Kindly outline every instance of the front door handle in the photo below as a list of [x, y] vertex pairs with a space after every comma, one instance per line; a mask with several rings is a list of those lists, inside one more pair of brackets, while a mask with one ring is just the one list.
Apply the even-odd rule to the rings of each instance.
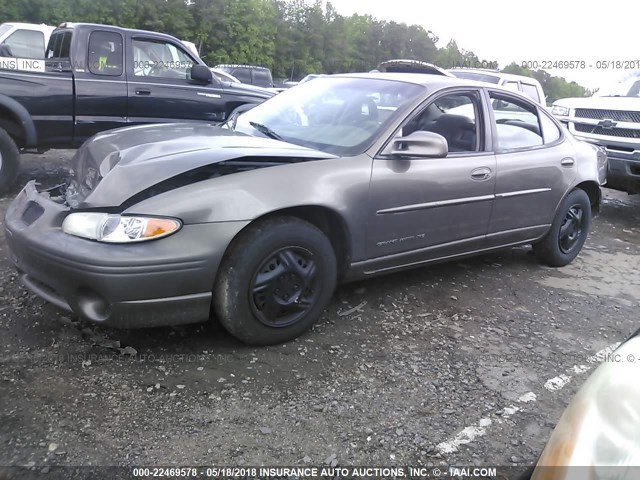
[[136, 89], [135, 94], [136, 92], [136, 95], [146, 96], [151, 95], [151, 91], [150, 90], [142, 89]]
[[570, 167], [574, 166], [575, 162], [576, 161], [572, 158], [568, 157], [563, 159], [562, 158], [561, 165], [564, 167]]
[[475, 168], [471, 173], [471, 178], [476, 181], [483, 181], [487, 180], [492, 177], [491, 176], [492, 172], [490, 168], [486, 167]]

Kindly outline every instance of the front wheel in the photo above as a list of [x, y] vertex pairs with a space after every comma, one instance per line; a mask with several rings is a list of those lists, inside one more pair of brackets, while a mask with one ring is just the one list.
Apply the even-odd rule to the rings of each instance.
[[219, 321], [233, 336], [246, 343], [257, 345], [278, 344], [292, 339], [303, 333], [319, 318], [330, 299], [337, 281], [337, 267], [335, 255], [330, 241], [322, 231], [310, 223], [294, 217], [279, 217], [260, 221], [250, 226], [234, 241], [219, 268], [219, 274], [213, 291], [214, 311]]
[[555, 267], [565, 266], [573, 261], [581, 250], [586, 240], [591, 220], [591, 205], [588, 195], [583, 190], [577, 189], [568, 194], [560, 205], [548, 234], [539, 242], [533, 245], [534, 252], [542, 263]]

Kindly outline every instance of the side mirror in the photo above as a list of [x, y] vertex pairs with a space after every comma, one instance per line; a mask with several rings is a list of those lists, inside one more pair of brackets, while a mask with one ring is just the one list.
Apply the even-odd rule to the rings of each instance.
[[189, 76], [192, 81], [199, 83], [205, 84], [212, 83], [213, 75], [211, 71], [207, 66], [196, 64], [194, 64], [190, 70]]
[[427, 131], [416, 131], [404, 137], [395, 138], [384, 150], [382, 154], [396, 157], [437, 158], [445, 158], [448, 154], [448, 144], [446, 139], [442, 136], [436, 133]]

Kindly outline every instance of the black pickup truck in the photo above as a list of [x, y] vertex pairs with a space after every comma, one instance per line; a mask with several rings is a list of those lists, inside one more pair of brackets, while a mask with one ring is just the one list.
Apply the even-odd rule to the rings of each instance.
[[198, 121], [216, 123], [224, 121], [234, 109], [243, 105], [260, 103], [275, 94], [267, 90], [247, 85], [220, 82], [200, 59], [196, 57], [177, 39], [169, 35], [102, 25], [65, 23], [52, 33], [43, 60], [9, 58], [10, 52], [2, 51], [0, 59], [0, 192], [13, 185], [19, 169], [19, 151], [42, 151], [54, 148], [76, 148], [97, 132], [128, 125], [148, 123]]

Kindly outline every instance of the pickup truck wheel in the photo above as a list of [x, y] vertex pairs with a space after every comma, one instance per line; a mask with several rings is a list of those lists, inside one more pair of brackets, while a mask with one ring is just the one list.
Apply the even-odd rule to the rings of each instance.
[[261, 221], [249, 226], [232, 244], [221, 265], [213, 293], [213, 309], [219, 321], [233, 336], [246, 343], [256, 345], [278, 344], [296, 338], [309, 328], [319, 318], [330, 299], [337, 281], [337, 262], [331, 243], [324, 233], [312, 224], [297, 218], [284, 216]]
[[534, 252], [542, 263], [554, 267], [564, 266], [572, 262], [581, 250], [586, 240], [591, 220], [591, 205], [588, 195], [583, 190], [577, 189], [568, 194], [562, 202], [556, 213], [553, 223], [548, 233], [540, 242], [533, 245]]
[[20, 156], [18, 148], [13, 140], [5, 130], [0, 128], [0, 193], [4, 192], [12, 186], [17, 176], [19, 168], [19, 160]]

